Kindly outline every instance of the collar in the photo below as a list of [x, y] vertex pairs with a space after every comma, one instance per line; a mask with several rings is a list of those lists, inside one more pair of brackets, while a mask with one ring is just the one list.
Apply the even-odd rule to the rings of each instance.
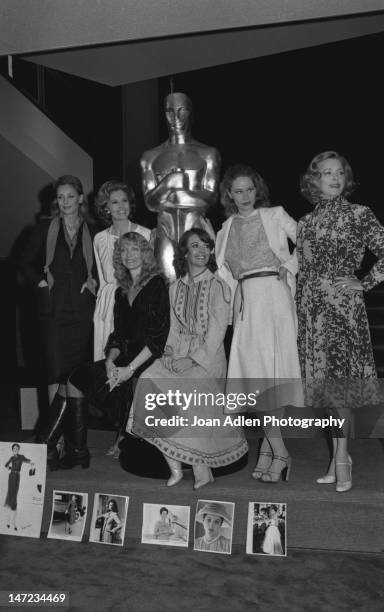
[[189, 273], [188, 273], [183, 277], [180, 279], [184, 284], [189, 285], [197, 283], [210, 278], [215, 275], [207, 268], [205, 270], [199, 273], [193, 277], [190, 277]]

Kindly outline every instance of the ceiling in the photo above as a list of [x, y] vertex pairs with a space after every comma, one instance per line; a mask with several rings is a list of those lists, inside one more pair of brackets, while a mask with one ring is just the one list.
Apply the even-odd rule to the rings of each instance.
[[384, 32], [384, 0], [276, 0], [107, 0], [12, 0], [0, 0], [0, 55], [15, 54], [41, 65], [111, 86], [115, 86], [286, 51]]

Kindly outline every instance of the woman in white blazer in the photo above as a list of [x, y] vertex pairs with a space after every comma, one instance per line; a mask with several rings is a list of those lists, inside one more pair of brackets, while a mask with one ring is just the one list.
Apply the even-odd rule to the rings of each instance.
[[[248, 166], [239, 164], [228, 169], [221, 184], [221, 201], [228, 217], [218, 234], [216, 244], [216, 256], [219, 273], [232, 289], [233, 309], [233, 334], [228, 371], [227, 391], [246, 392], [259, 392], [256, 410], [274, 410], [285, 405], [303, 405], [300, 378], [300, 370], [296, 340], [297, 326], [294, 297], [297, 268], [296, 253], [290, 254], [288, 239], [296, 243], [296, 223], [281, 206], [271, 207], [268, 188], [261, 176]], [[257, 463], [252, 474], [253, 479], [275, 484], [282, 477], [288, 479], [291, 461], [278, 427], [264, 427], [265, 437], [262, 442]]]

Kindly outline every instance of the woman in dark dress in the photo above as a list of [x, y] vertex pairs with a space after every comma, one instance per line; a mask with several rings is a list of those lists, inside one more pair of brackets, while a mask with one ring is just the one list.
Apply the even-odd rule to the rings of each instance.
[[9, 529], [12, 524], [15, 531], [17, 531], [16, 520], [17, 502], [17, 498], [20, 482], [20, 473], [23, 463], [28, 463], [34, 468], [32, 461], [19, 453], [21, 446], [16, 443], [12, 445], [12, 450], [13, 454], [4, 466], [10, 470], [8, 481], [8, 488], [4, 506], [9, 509], [9, 515], [7, 521], [7, 528]]
[[[353, 189], [354, 185], [351, 167], [345, 159], [334, 151], [328, 151], [315, 156], [301, 181], [301, 192], [315, 206], [313, 211], [301, 219], [298, 225], [297, 248], [299, 267], [298, 285], [296, 294], [298, 318], [298, 344], [302, 375], [306, 380], [307, 400], [309, 404], [325, 408], [336, 417], [346, 418], [346, 423], [342, 430], [332, 430], [333, 453], [327, 473], [316, 481], [320, 484], [336, 484], [336, 492], [346, 492], [352, 487], [352, 461], [347, 448], [349, 413], [352, 408], [358, 408], [378, 401], [377, 378], [363, 293], [384, 280], [384, 229], [369, 207], [351, 203], [346, 199]], [[366, 246], [378, 257], [378, 261], [361, 281], [354, 274], [361, 266]]]
[[57, 210], [52, 220], [38, 224], [32, 234], [21, 261], [22, 271], [35, 292], [37, 301], [39, 325], [43, 346], [50, 404], [49, 421], [43, 425], [42, 439], [48, 444], [48, 463], [52, 469], [57, 469], [58, 463], [57, 443], [67, 423], [72, 430], [75, 423], [81, 431], [84, 415], [78, 412], [78, 404], [66, 400], [66, 382], [70, 372], [88, 359], [92, 336], [92, 321], [94, 308], [96, 287], [92, 240], [92, 227], [87, 221], [83, 187], [79, 179], [70, 175], [64, 175], [57, 180], [55, 186]]
[[[125, 420], [132, 397], [132, 380], [148, 367], [154, 360], [162, 355], [169, 330], [169, 302], [168, 293], [164, 280], [159, 274], [153, 252], [148, 241], [137, 232], [127, 232], [116, 243], [113, 259], [116, 277], [119, 285], [115, 295], [114, 318], [114, 332], [110, 335], [105, 351], [106, 359], [80, 367], [69, 377], [68, 388], [70, 397], [82, 404], [87, 400], [105, 413], [118, 426]], [[82, 463], [83, 467], [89, 466], [89, 454], [87, 450], [87, 460]]]

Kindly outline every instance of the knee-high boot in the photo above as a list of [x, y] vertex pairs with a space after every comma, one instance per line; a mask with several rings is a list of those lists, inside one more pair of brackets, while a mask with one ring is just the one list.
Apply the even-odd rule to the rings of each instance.
[[58, 393], [56, 393], [52, 402], [49, 408], [49, 414], [41, 435], [42, 441], [47, 444], [47, 462], [49, 467], [52, 471], [58, 469], [59, 461], [59, 455], [57, 449], [57, 444], [64, 431], [64, 422], [67, 403], [66, 402], [66, 398]]
[[65, 414], [64, 425], [65, 455], [61, 461], [60, 459], [59, 467], [63, 469], [71, 469], [79, 464], [83, 468], [88, 468], [90, 464], [90, 455], [87, 446], [87, 400], [84, 398], [77, 398], [67, 397], [67, 409]]

